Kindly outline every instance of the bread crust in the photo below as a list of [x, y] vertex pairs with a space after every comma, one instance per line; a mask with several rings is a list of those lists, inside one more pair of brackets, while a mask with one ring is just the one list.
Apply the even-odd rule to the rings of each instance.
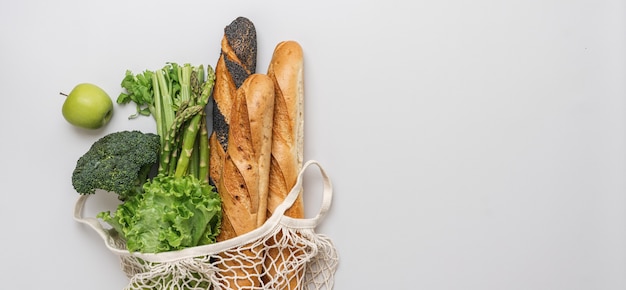
[[[274, 84], [275, 98], [272, 134], [272, 157], [270, 169], [270, 177], [268, 201], [268, 217], [282, 203], [292, 189], [303, 164], [304, 87], [303, 62], [303, 54], [301, 46], [295, 41], [284, 41], [277, 44], [274, 51], [269, 65], [267, 74]], [[277, 233], [273, 240], [268, 241], [267, 257], [264, 262], [265, 272], [263, 279], [266, 282], [277, 279], [277, 289], [302, 289], [301, 282], [304, 276], [304, 266], [296, 267], [288, 262], [292, 255], [304, 255], [303, 251], [294, 249], [302, 245], [281, 245], [282, 233]], [[302, 192], [301, 191], [293, 204], [284, 214], [294, 218], [303, 218], [305, 214]], [[287, 276], [281, 276], [276, 273], [288, 271]]]
[[[231, 111], [230, 128], [222, 171], [217, 186], [217, 190], [222, 200], [222, 226], [217, 241], [224, 241], [252, 231], [266, 221], [269, 172], [271, 152], [271, 140], [273, 116], [274, 94], [273, 82], [268, 76], [261, 74], [251, 74], [237, 90]], [[251, 258], [241, 261], [229, 260], [228, 255], [221, 255], [225, 260], [219, 265], [233, 289], [248, 289], [260, 287], [263, 268], [263, 256], [257, 253], [264, 251], [263, 245], [257, 245], [251, 250], [247, 250], [242, 253]], [[242, 269], [241, 264], [245, 265]]]
[[[276, 47], [269, 65], [267, 75], [273, 80], [275, 93], [274, 116], [272, 138], [272, 158], [270, 170], [270, 177], [268, 203], [268, 215], [272, 214], [275, 208], [281, 203], [291, 190], [303, 165], [304, 142], [303, 138], [304, 131], [304, 65], [302, 48], [298, 42], [291, 40], [280, 42]], [[300, 194], [291, 208], [286, 211], [287, 216], [298, 218], [304, 218], [304, 207], [302, 194]]]
[[246, 233], [256, 228], [264, 223], [266, 219], [271, 150], [274, 97], [274, 88], [271, 79], [263, 74], [252, 74], [237, 91], [231, 114], [230, 130], [227, 149], [225, 154], [222, 172], [217, 190], [222, 199], [223, 215], [223, 226], [218, 240], [223, 241]]
[[224, 28], [224, 35], [221, 42], [221, 51], [215, 69], [216, 78], [212, 96], [212, 131], [209, 138], [210, 158], [209, 182], [215, 186], [219, 181], [221, 174], [225, 152], [227, 148], [227, 143], [229, 131], [230, 116], [237, 89], [242, 85], [246, 78], [256, 70], [257, 47], [257, 38], [254, 24], [248, 19], [244, 17], [238, 17]]

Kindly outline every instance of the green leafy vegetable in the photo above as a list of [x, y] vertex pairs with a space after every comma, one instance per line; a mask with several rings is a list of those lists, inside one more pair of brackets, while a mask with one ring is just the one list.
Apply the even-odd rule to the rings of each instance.
[[134, 118], [140, 115], [148, 116], [155, 113], [152, 84], [152, 78], [153, 72], [146, 70], [142, 74], [134, 75], [131, 71], [127, 70], [126, 75], [121, 84], [122, 87], [126, 89], [127, 92], [123, 92], [118, 96], [117, 101], [118, 104], [126, 104], [132, 101], [136, 104], [137, 109], [137, 113], [128, 118]]
[[181, 177], [167, 176], [157, 176], [144, 185], [144, 193], [132, 197], [120, 205], [113, 215], [108, 212], [99, 213], [98, 217], [109, 223], [125, 239], [128, 251], [137, 251], [153, 253], [180, 249], [205, 244], [214, 243], [218, 234], [222, 216], [219, 195], [209, 187], [191, 175]]
[[155, 121], [158, 138], [158, 172], [154, 177], [143, 184], [142, 194], [131, 195], [120, 204], [115, 212], [102, 212], [97, 216], [109, 224], [125, 241], [129, 251], [153, 253], [180, 249], [193, 246], [214, 243], [219, 232], [222, 218], [221, 201], [213, 186], [208, 183], [209, 154], [208, 135], [205, 109], [214, 86], [215, 76], [212, 67], [208, 66], [206, 72], [203, 66], [196, 67], [186, 64], [181, 66], [175, 63], [169, 63], [161, 69], [154, 71], [145, 71], [137, 76], [127, 71], [121, 85], [127, 91], [119, 95], [117, 100], [118, 104], [136, 103], [137, 113], [129, 118], [135, 118], [140, 115], [148, 116], [152, 115]]

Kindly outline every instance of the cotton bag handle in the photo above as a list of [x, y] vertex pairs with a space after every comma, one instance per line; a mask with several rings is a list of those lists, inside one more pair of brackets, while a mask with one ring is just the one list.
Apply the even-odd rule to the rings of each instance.
[[[276, 208], [275, 213], [283, 217], [281, 222], [287, 226], [293, 228], [315, 228], [327, 213], [330, 208], [332, 200], [332, 184], [330, 179], [322, 167], [317, 161], [311, 160], [304, 164], [302, 169], [299, 174], [296, 182], [291, 191], [282, 203]], [[283, 216], [286, 211], [292, 206], [301, 191], [303, 184], [303, 174], [310, 165], [316, 165], [319, 169], [323, 183], [323, 191], [322, 202], [319, 211], [315, 217], [308, 219], [291, 218], [287, 216]]]
[[[193, 247], [180, 250], [153, 254], [151, 253], [132, 253], [115, 245], [111, 237], [110, 230], [104, 228], [102, 224], [97, 218], [91, 217], [83, 217], [83, 209], [86, 202], [90, 195], [81, 195], [76, 202], [74, 210], [74, 219], [79, 222], [87, 225], [97, 232], [104, 241], [107, 248], [116, 254], [125, 256], [132, 255], [151, 262], [166, 262], [206, 255], [215, 254], [231, 248], [247, 244], [254, 239], [269, 234], [275, 227], [279, 223], [291, 228], [312, 228], [316, 227], [326, 214], [330, 207], [332, 199], [332, 184], [328, 176], [320, 164], [314, 160], [310, 160], [304, 164], [297, 178], [296, 183], [283, 202], [278, 206], [274, 212], [262, 226], [252, 231], [237, 237], [224, 241], [212, 244]], [[284, 216], [285, 211], [291, 207], [297, 198], [303, 186], [303, 175], [307, 168], [313, 165], [318, 166], [323, 182], [323, 192], [322, 201], [319, 212], [315, 217], [308, 219], [297, 219]]]
[[118, 248], [113, 242], [110, 231], [104, 228], [101, 222], [97, 218], [93, 217], [83, 217], [82, 215], [84, 206], [87, 200], [92, 194], [86, 195], [81, 195], [78, 199], [75, 205], [74, 212], [74, 219], [79, 222], [87, 225], [97, 232], [104, 241], [106, 246], [113, 252], [120, 255], [128, 254], [128, 251]]

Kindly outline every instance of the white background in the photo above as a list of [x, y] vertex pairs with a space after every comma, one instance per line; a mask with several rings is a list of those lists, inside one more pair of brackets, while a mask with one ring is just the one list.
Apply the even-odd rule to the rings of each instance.
[[[105, 129], [94, 131], [79, 130], [66, 123], [61, 114], [63, 99], [58, 92], [68, 92], [79, 82], [94, 82], [116, 99], [125, 70], [157, 69], [169, 62], [216, 65], [224, 26], [238, 16], [246, 16], [255, 23], [259, 40], [258, 71], [265, 71], [274, 46], [281, 40], [297, 39], [305, 51], [306, 96], [305, 159], [318, 159], [333, 179], [335, 192], [331, 211], [317, 231], [332, 237], [341, 258], [334, 289], [534, 289], [626, 289], [626, 7], [624, 1], [593, 0], [469, 1], [246, 1], [44, 1], [3, 1], [0, 5], [0, 126], [1, 132], [0, 271], [1, 289], [122, 289], [127, 281], [117, 261], [94, 232], [72, 219], [72, 209], [77, 196], [69, 180], [76, 161], [101, 135], [123, 129], [153, 130], [152, 119], [126, 120], [134, 107], [115, 107], [115, 117]], [[314, 215], [319, 196], [317, 190], [308, 190], [308, 215]]]

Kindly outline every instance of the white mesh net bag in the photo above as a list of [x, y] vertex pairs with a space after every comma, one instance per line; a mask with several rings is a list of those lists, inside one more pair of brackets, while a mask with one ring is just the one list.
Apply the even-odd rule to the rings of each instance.
[[[332, 186], [329, 178], [317, 161], [308, 161], [304, 165], [292, 190], [284, 201], [261, 227], [235, 238], [213, 244], [154, 254], [134, 253], [127, 251], [123, 240], [119, 239], [114, 231], [104, 227], [100, 221], [93, 217], [83, 217], [83, 208], [90, 195], [84, 195], [79, 198], [75, 206], [74, 217], [77, 221], [88, 225], [102, 237], [107, 248], [120, 257], [122, 270], [129, 278], [129, 283], [125, 289], [254, 289], [333, 289], [334, 275], [338, 265], [338, 254], [330, 238], [315, 232], [315, 228], [323, 218], [330, 207], [332, 196]], [[285, 211], [293, 204], [302, 188], [303, 173], [310, 165], [315, 165], [319, 168], [323, 182], [323, 197], [319, 212], [314, 218], [296, 219], [284, 215]]]

